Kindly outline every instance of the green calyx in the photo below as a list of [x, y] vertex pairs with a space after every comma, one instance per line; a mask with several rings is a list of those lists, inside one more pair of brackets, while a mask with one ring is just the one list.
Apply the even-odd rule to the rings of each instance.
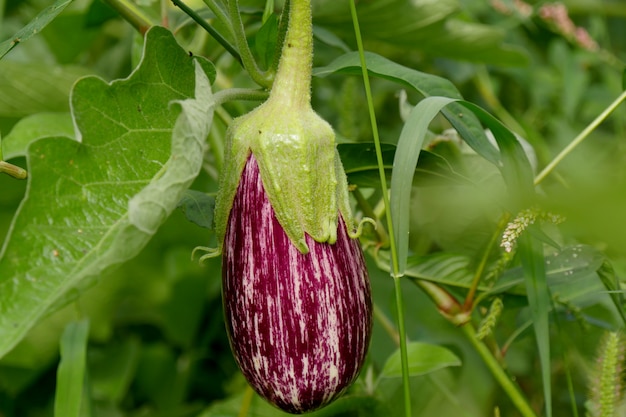
[[305, 233], [318, 242], [335, 243], [340, 212], [351, 236], [356, 236], [349, 203], [347, 180], [335, 146], [335, 136], [331, 126], [315, 113], [310, 104], [310, 93], [312, 54], [312, 32], [310, 0], [290, 0], [289, 23], [275, 80], [268, 100], [251, 112], [235, 120], [228, 130], [223, 173], [217, 197], [214, 220], [218, 242], [223, 242], [230, 212], [242, 172], [251, 152], [256, 158], [264, 187], [279, 222], [290, 239], [303, 254], [308, 252]]

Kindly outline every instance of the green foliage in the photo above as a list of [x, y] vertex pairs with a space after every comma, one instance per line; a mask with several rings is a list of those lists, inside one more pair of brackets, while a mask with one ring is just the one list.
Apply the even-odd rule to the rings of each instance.
[[519, 249], [528, 301], [534, 328], [540, 363], [544, 395], [546, 400], [546, 415], [550, 417], [552, 413], [552, 386], [550, 364], [550, 350], [549, 327], [550, 293], [547, 283], [543, 250], [541, 242], [532, 236], [528, 231], [522, 235]]
[[[313, 1], [315, 46], [312, 97], [314, 109], [336, 128], [339, 154], [351, 187], [353, 212], [376, 221], [376, 228], [365, 225], [361, 239], [370, 270], [376, 317], [368, 359], [360, 378], [339, 400], [310, 416], [406, 416], [407, 397], [413, 416], [488, 416], [530, 416], [623, 415], [623, 390], [626, 248], [624, 221], [626, 174], [624, 67], [626, 46], [621, 31], [626, 6], [612, 1], [552, 3], [384, 0], [356, 2], [381, 145], [382, 175], [391, 186], [390, 198], [403, 278], [389, 279], [392, 257], [377, 156], [366, 114], [367, 106], [348, 2]], [[221, 312], [220, 260], [191, 261], [191, 250], [198, 245], [218, 246], [212, 228], [215, 197], [223, 165], [224, 132], [233, 119], [252, 110], [260, 96], [271, 84], [286, 21], [279, 17], [283, 3], [254, 0], [227, 3], [219, 0], [185, 1], [193, 17], [157, 1], [45, 1], [0, 2], [0, 89], [0, 159], [29, 172], [25, 182], [0, 174], [0, 234], [4, 237], [0, 254], [0, 415], [8, 417], [71, 416], [283, 416], [248, 388], [230, 353]], [[403, 382], [394, 284], [403, 292], [409, 386]]]
[[[410, 376], [417, 376], [427, 374], [434, 371], [451, 366], [461, 366], [461, 360], [449, 350], [440, 346], [417, 342], [413, 342], [407, 345]], [[381, 372], [381, 377], [399, 377], [403, 374], [400, 362], [400, 351], [396, 350], [388, 359], [384, 365]]]
[[[147, 39], [145, 56], [141, 66], [130, 79], [109, 85], [96, 77], [82, 79], [74, 88], [72, 97], [73, 117], [81, 142], [59, 138], [45, 138], [30, 146], [28, 156], [30, 175], [29, 193], [13, 222], [10, 236], [3, 248], [0, 262], [2, 297], [0, 327], [0, 352], [7, 353], [47, 311], [65, 302], [73, 289], [86, 286], [105, 270], [137, 254], [175, 207], [183, 192], [198, 173], [213, 106], [207, 76], [175, 43], [169, 32], [155, 27]], [[178, 101], [184, 111], [174, 125], [176, 114], [169, 110], [172, 101]], [[197, 85], [198, 102], [183, 100], [194, 95], [194, 78]], [[137, 152], [138, 158], [129, 159], [126, 152]]]
[[81, 415], [81, 406], [84, 395], [83, 390], [86, 380], [86, 362], [87, 346], [89, 330], [89, 323], [86, 319], [80, 322], [69, 323], [64, 332], [61, 338], [60, 345], [60, 352], [61, 358], [57, 374], [57, 380], [54, 415], [60, 417], [77, 417]]
[[19, 120], [8, 135], [2, 139], [2, 153], [5, 159], [11, 159], [17, 157], [25, 157], [27, 154], [28, 146], [35, 141], [48, 137], [59, 137], [74, 138], [74, 129], [72, 117], [69, 113], [48, 113], [43, 112], [25, 116]]
[[[469, 60], [493, 64], [522, 65], [528, 60], [521, 50], [510, 45], [503, 44], [504, 32], [500, 29], [458, 19], [454, 15], [461, 6], [456, 0], [409, 2], [398, 0], [380, 0], [361, 5], [357, 8], [362, 33], [366, 34], [365, 48], [376, 52], [384, 51], [387, 56], [400, 57], [406, 48], [417, 49], [426, 53], [452, 58]], [[337, 2], [330, 0], [325, 0], [315, 3], [316, 15], [321, 23], [350, 43], [354, 43], [354, 35], [351, 30], [350, 17], [347, 2]]]
[[31, 37], [39, 32], [61, 13], [71, 2], [73, 0], [57, 0], [54, 4], [46, 8], [33, 19], [30, 23], [25, 26], [9, 39], [1, 43], [0, 44], [0, 59], [13, 49], [18, 44], [27, 40]]

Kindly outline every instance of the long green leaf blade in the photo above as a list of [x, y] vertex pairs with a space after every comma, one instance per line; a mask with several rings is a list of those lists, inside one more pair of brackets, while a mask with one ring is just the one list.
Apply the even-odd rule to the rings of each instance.
[[497, 141], [501, 155], [498, 159], [502, 162], [497, 164], [509, 189], [511, 195], [515, 197], [517, 204], [528, 201], [533, 191], [533, 179], [531, 167], [521, 145], [513, 134], [495, 118], [478, 106], [465, 101], [446, 97], [427, 97], [416, 105], [410, 113], [400, 135], [393, 166], [390, 203], [399, 262], [399, 273], [402, 275], [406, 269], [408, 250], [409, 211], [414, 172], [429, 124], [437, 114], [450, 104], [461, 104], [473, 112], [491, 128]]
[[445, 97], [429, 97], [419, 102], [412, 110], [409, 115], [400, 135], [393, 165], [390, 202], [391, 214], [398, 253], [399, 271], [400, 275], [404, 274], [407, 263], [409, 236], [409, 217], [412, 183], [418, 159], [429, 125], [435, 116], [448, 104], [455, 100]]
[[550, 292], [547, 283], [542, 243], [527, 231], [519, 237], [519, 254], [524, 272], [527, 296], [534, 328], [540, 363], [546, 413], [547, 417], [552, 417], [550, 350], [549, 325], [549, 315], [551, 300]]
[[49, 6], [38, 14], [35, 18], [10, 38], [0, 44], [0, 60], [18, 44], [25, 41], [37, 33], [38, 33], [47, 25], [73, 1], [71, 0], [57, 0], [55, 3]]
[[[372, 75], [392, 81], [415, 90], [425, 97], [440, 96], [461, 99], [461, 95], [454, 85], [448, 80], [434, 75], [421, 72], [401, 65], [374, 53], [366, 52], [365, 55], [368, 72]], [[498, 165], [500, 161], [498, 151], [487, 139], [480, 123], [476, 117], [464, 107], [457, 103], [453, 103], [443, 110], [442, 113], [468, 144], [480, 155], [492, 163]], [[360, 74], [361, 70], [358, 53], [352, 52], [341, 56], [327, 66], [314, 69], [314, 75], [321, 77], [336, 73]]]
[[89, 320], [81, 320], [83, 321], [69, 323], [65, 329], [61, 338], [60, 347], [61, 360], [57, 372], [57, 383], [55, 395], [54, 414], [55, 417], [79, 417], [80, 415], [86, 372], [86, 358], [87, 344], [89, 332]]

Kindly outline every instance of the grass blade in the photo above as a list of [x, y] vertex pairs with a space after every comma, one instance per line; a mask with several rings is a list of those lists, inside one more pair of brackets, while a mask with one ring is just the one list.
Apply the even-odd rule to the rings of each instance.
[[60, 13], [70, 4], [72, 0], [57, 0], [55, 3], [49, 6], [38, 14], [34, 19], [16, 33], [9, 39], [1, 43], [0, 44], [0, 60], [18, 44], [25, 41], [42, 30], [46, 26]]
[[445, 97], [434, 96], [426, 98], [418, 103], [410, 113], [400, 135], [394, 160], [391, 187], [390, 207], [399, 262], [399, 274], [403, 274], [406, 268], [408, 249], [409, 216], [411, 192], [414, 174], [419, 156], [429, 124], [437, 114], [450, 104], [463, 105], [478, 117], [477, 118], [490, 128], [499, 146], [501, 164], [497, 164], [510, 191], [510, 196], [515, 196], [517, 205], [533, 196], [533, 180], [531, 167], [521, 145], [516, 138], [513, 133], [487, 112], [475, 104], [466, 101]]
[[406, 269], [408, 252], [409, 236], [410, 203], [413, 178], [421, 149], [430, 123], [445, 106], [456, 100], [445, 97], [428, 97], [421, 101], [412, 109], [401, 132], [394, 159], [391, 183], [390, 210], [398, 254], [399, 274], [402, 275]]
[[523, 268], [528, 300], [535, 333], [539, 357], [545, 402], [546, 417], [552, 417], [550, 358], [549, 315], [551, 300], [546, 278], [544, 254], [541, 242], [527, 231], [519, 237], [519, 254]]
[[78, 417], [80, 416], [86, 372], [86, 357], [87, 343], [89, 331], [89, 320], [83, 320], [79, 322], [73, 322], [67, 325], [61, 338], [60, 346], [61, 358], [57, 373], [57, 386], [55, 395], [54, 414], [55, 417]]

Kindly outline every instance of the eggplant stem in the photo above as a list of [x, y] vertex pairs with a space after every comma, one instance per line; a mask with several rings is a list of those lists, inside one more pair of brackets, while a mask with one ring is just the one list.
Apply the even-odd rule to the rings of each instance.
[[231, 19], [236, 45], [244, 67], [254, 82], [264, 88], [271, 88], [273, 83], [274, 74], [269, 72], [262, 71], [259, 67], [253, 56], [248, 43], [243, 24], [240, 13], [239, 4], [238, 0], [229, 0], [228, 2], [230, 19]]
[[219, 43], [243, 66], [242, 58], [236, 48], [232, 45], [216, 30], [204, 19], [198, 15], [195, 11], [180, 0], [171, 0], [173, 4], [180, 8], [180, 9], [204, 29]]

